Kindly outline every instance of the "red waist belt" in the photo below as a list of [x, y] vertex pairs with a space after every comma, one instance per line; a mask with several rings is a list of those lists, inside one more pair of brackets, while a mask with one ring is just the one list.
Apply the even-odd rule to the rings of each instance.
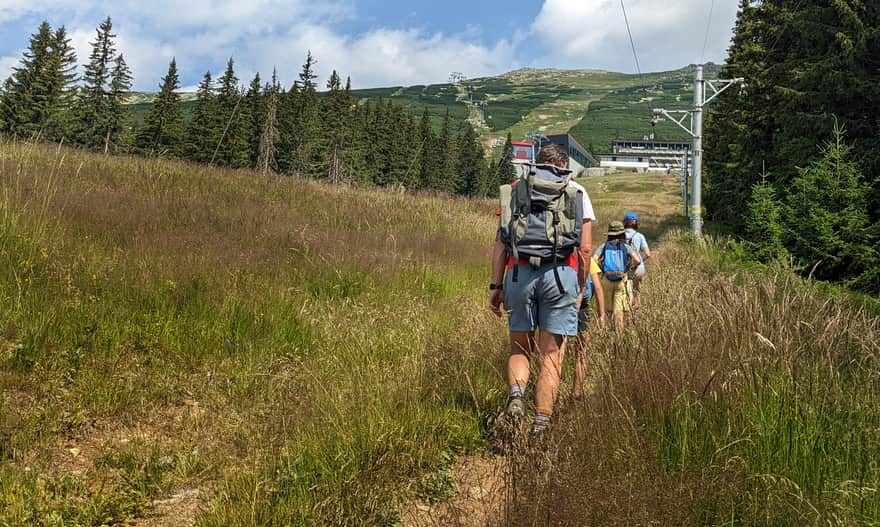
[[[576, 270], [578, 270], [578, 260], [577, 251], [572, 251], [570, 255], [564, 259], [558, 261], [562, 264], [567, 265], [571, 267]], [[514, 260], [513, 256], [508, 255], [507, 269], [512, 269], [514, 266]], [[518, 260], [518, 264], [530, 265], [529, 259], [520, 257]]]

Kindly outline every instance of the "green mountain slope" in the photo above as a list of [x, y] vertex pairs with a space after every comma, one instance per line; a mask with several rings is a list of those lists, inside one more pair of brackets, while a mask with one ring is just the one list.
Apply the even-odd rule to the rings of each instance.
[[[455, 122], [462, 123], [467, 120], [474, 124], [490, 151], [494, 154], [509, 132], [515, 140], [523, 140], [530, 131], [552, 134], [570, 132], [584, 145], [590, 145], [595, 155], [610, 152], [612, 140], [616, 138], [638, 139], [651, 133], [651, 110], [658, 107], [683, 109], [691, 106], [692, 97], [693, 65], [676, 70], [637, 75], [595, 70], [519, 69], [499, 76], [470, 79], [457, 84], [438, 84], [353, 90], [359, 100], [390, 100], [419, 117], [427, 106], [433, 123], [438, 129], [447, 108]], [[662, 123], [652, 129], [656, 138], [666, 140], [686, 140], [686, 134], [671, 123]], [[153, 94], [137, 92], [131, 99], [137, 124], [142, 120], [151, 103]], [[705, 75], [710, 78], [719, 74], [719, 65], [709, 64], [705, 66]], [[195, 94], [183, 94], [184, 113], [188, 114]]]
[[[356, 97], [373, 99], [381, 97], [412, 108], [414, 113], [420, 113], [426, 104], [436, 120], [442, 115], [444, 105], [448, 104], [453, 116], [459, 119], [467, 117], [476, 126], [488, 146], [496, 146], [510, 132], [515, 141], [524, 139], [530, 130], [549, 134], [571, 132], [583, 145], [593, 145], [594, 154], [609, 153], [614, 138], [640, 138], [651, 133], [651, 112], [654, 107], [685, 108], [691, 106], [694, 70], [693, 65], [676, 70], [639, 75], [593, 70], [521, 69], [495, 77], [477, 78], [454, 85], [448, 84], [402, 88], [398, 87], [355, 91]], [[685, 133], [670, 123], [663, 123], [654, 128], [655, 138], [670, 140], [686, 140]], [[706, 77], [716, 76], [721, 67], [709, 63], [705, 68]], [[449, 93], [454, 88], [456, 92], [455, 100], [450, 100]], [[470, 105], [471, 101], [483, 104], [480, 108]]]

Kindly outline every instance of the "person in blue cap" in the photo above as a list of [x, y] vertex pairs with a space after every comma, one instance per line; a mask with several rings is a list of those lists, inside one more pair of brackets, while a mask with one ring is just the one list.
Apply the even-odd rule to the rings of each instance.
[[625, 212], [623, 221], [625, 229], [626, 240], [639, 254], [641, 258], [640, 264], [630, 272], [627, 284], [627, 293], [631, 308], [635, 311], [640, 305], [640, 287], [641, 281], [646, 272], [645, 261], [651, 257], [651, 252], [647, 241], [644, 235], [639, 232], [639, 217], [637, 213], [632, 211]]

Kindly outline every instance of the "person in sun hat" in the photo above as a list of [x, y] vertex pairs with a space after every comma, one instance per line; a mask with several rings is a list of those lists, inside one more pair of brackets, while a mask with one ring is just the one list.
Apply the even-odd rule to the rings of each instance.
[[645, 261], [651, 257], [651, 252], [647, 241], [645, 237], [639, 230], [639, 217], [637, 213], [632, 211], [625, 212], [623, 220], [627, 242], [638, 252], [641, 258], [641, 263], [629, 273], [627, 284], [627, 293], [630, 304], [633, 310], [637, 309], [641, 306], [640, 289], [641, 282], [646, 272]]
[[618, 334], [623, 334], [625, 313], [629, 312], [630, 308], [626, 290], [629, 270], [638, 266], [641, 262], [639, 255], [626, 241], [626, 235], [623, 223], [619, 221], [614, 221], [609, 224], [606, 241], [598, 247], [595, 254], [603, 273], [602, 280], [606, 313], [611, 314], [614, 320], [616, 330]]

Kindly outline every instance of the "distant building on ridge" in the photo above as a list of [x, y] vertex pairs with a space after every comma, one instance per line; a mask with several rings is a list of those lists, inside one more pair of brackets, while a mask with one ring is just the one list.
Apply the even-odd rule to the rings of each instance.
[[612, 154], [601, 156], [601, 166], [622, 170], [633, 170], [639, 172], [653, 171], [662, 172], [680, 171], [687, 157], [690, 166], [690, 150], [691, 146], [690, 142], [659, 141], [648, 139], [644, 140], [612, 140]]

